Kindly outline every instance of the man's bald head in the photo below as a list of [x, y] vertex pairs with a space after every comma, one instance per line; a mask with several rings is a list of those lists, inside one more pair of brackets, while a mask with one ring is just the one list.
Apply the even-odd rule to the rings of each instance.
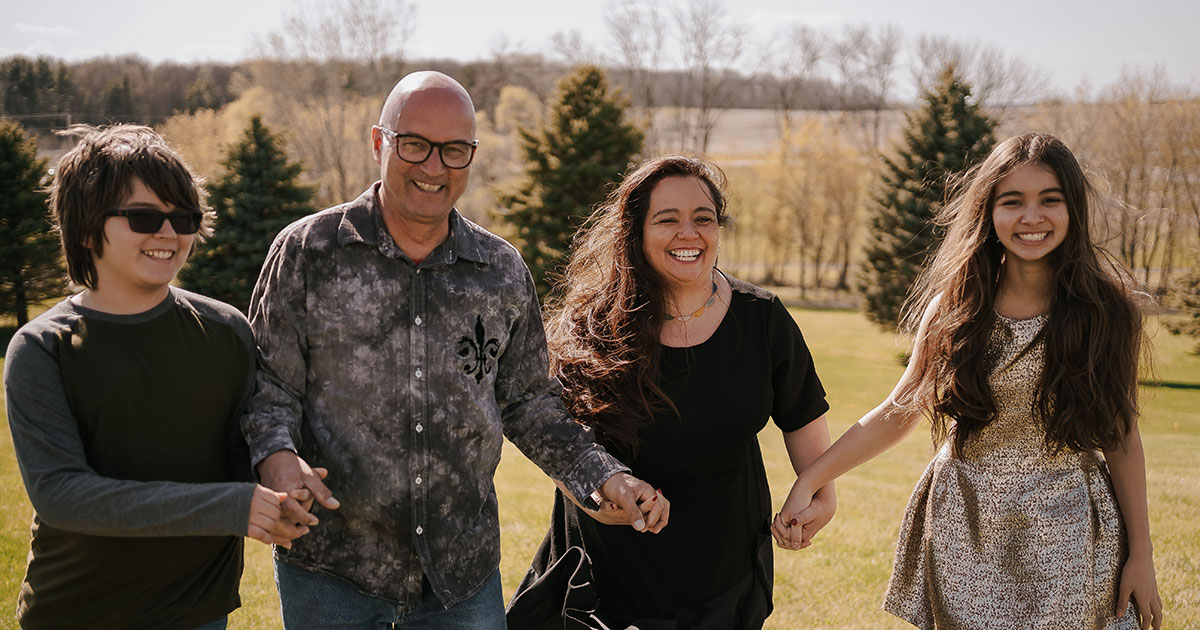
[[388, 96], [382, 109], [378, 125], [391, 128], [399, 118], [405, 105], [414, 94], [425, 92], [439, 92], [444, 96], [451, 97], [461, 101], [474, 123], [474, 108], [470, 96], [462, 85], [448, 75], [435, 71], [418, 71], [403, 77], [394, 87]]
[[[417, 72], [404, 77], [391, 91], [381, 113], [379, 124], [372, 129], [372, 153], [380, 168], [379, 201], [389, 230], [403, 249], [407, 238], [417, 232], [433, 230], [435, 244], [448, 233], [450, 212], [467, 187], [469, 176], [469, 162], [474, 156], [476, 126], [474, 108], [465, 89], [452, 78], [437, 72]], [[446, 151], [451, 153], [452, 168], [446, 165]]]

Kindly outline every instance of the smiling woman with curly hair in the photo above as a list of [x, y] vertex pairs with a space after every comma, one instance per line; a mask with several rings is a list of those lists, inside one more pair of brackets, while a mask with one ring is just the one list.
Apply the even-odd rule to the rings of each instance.
[[[770, 418], [781, 428], [789, 455], [798, 473], [828, 446], [827, 404], [810, 355], [794, 319], [773, 294], [729, 276], [716, 268], [721, 227], [728, 220], [723, 175], [716, 166], [691, 156], [669, 155], [648, 160], [628, 175], [575, 239], [569, 265], [549, 308], [547, 327], [553, 373], [564, 383], [563, 399], [579, 421], [592, 428], [603, 445], [623, 458], [637, 476], [656, 486], [670, 501], [670, 524], [653, 537], [622, 531], [614, 524], [629, 520], [608, 504], [597, 511], [586, 510], [560, 491], [556, 496], [552, 527], [509, 609], [510, 628], [760, 628], [772, 607], [771, 501], [757, 435]], [[832, 483], [818, 497], [826, 523], [836, 507]], [[815, 518], [788, 548], [804, 547], [824, 522]]]

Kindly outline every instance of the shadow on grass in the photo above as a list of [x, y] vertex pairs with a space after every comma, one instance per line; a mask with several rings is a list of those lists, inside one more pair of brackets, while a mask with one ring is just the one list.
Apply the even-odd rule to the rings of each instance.
[[1140, 386], [1147, 387], [1173, 389], [1190, 390], [1200, 390], [1200, 383], [1196, 383], [1176, 381], [1165, 381], [1157, 380], [1155, 381], [1139, 381]]

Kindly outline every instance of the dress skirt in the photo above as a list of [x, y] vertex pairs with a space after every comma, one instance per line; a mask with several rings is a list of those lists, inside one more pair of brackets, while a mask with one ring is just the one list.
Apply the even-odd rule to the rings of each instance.
[[997, 410], [996, 417], [968, 440], [961, 455], [952, 454], [949, 442], [935, 455], [914, 490], [903, 521], [884, 609], [925, 630], [972, 630], [1019, 628], [1030, 630], [1113, 630], [1138, 628], [1132, 603], [1122, 618], [1114, 617], [1120, 576], [1127, 553], [1125, 531], [1106, 464], [1099, 453], [1054, 449], [1046, 444], [1045, 431], [1034, 410], [1034, 388], [1040, 376], [1044, 353], [1038, 334], [1047, 316], [1017, 321], [998, 315], [989, 348], [991, 366], [988, 379]]

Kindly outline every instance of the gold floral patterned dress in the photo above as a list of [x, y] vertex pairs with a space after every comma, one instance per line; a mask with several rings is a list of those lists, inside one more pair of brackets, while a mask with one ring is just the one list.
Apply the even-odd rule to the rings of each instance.
[[948, 443], [937, 453], [915, 488], [905, 513], [884, 608], [922, 629], [957, 630], [963, 629], [1112, 630], [1137, 627], [1132, 603], [1122, 619], [1114, 615], [1119, 576], [1126, 554], [1125, 532], [1106, 465], [1098, 452], [1050, 451], [1044, 444], [1044, 431], [1031, 410], [1034, 391], [1045, 355], [1041, 342], [1029, 348], [1048, 317], [1014, 320], [998, 315], [988, 348], [995, 365], [989, 377], [998, 416], [967, 444], [961, 457], [952, 457]]

